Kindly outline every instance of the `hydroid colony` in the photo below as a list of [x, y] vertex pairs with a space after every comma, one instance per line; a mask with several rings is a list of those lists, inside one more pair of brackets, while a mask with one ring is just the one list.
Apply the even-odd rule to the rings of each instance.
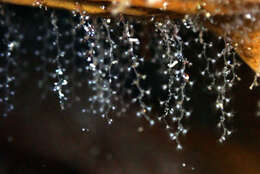
[[[216, 37], [210, 33], [201, 24], [198, 16], [185, 16], [181, 19], [172, 19], [170, 16], [137, 18], [123, 15], [108, 17], [93, 16], [85, 12], [81, 13], [74, 11], [72, 13], [63, 11], [38, 9], [37, 13], [32, 16], [33, 21], [39, 21], [34, 29], [35, 33], [27, 39], [28, 33], [23, 27], [22, 22], [19, 18], [21, 14], [13, 7], [1, 5], [0, 17], [1, 29], [0, 64], [1, 114], [4, 118], [15, 108], [11, 101], [15, 100], [15, 90], [20, 81], [31, 76], [24, 70], [34, 68], [33, 72], [41, 75], [37, 83], [38, 87], [43, 89], [42, 100], [49, 93], [55, 94], [62, 110], [65, 110], [74, 104], [83, 103], [85, 107], [81, 111], [87, 115], [92, 115], [104, 118], [108, 124], [112, 124], [114, 117], [126, 114], [131, 104], [139, 108], [135, 115], [148, 121], [150, 125], [159, 124], [164, 127], [170, 139], [177, 143], [176, 147], [179, 151], [183, 148], [179, 137], [188, 133], [184, 123], [192, 114], [192, 92], [197, 76], [201, 76], [206, 90], [214, 94], [216, 99], [214, 104], [219, 116], [219, 121], [217, 125], [222, 131], [219, 141], [223, 142], [232, 132], [226, 124], [234, 115], [231, 106], [232, 98], [229, 92], [239, 79], [235, 71], [240, 65], [230, 42], [221, 37]], [[37, 61], [33, 64], [24, 58], [32, 53]], [[89, 94], [89, 98], [82, 98], [79, 91], [85, 91]], [[34, 44], [28, 44], [29, 40]]]

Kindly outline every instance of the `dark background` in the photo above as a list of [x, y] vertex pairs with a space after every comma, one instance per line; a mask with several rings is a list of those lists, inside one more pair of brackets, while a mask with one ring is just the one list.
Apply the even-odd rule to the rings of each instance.
[[[64, 111], [60, 111], [57, 97], [49, 92], [43, 101], [39, 97], [44, 90], [38, 88], [36, 84], [39, 74], [33, 72], [33, 64], [23, 66], [23, 72], [28, 70], [28, 76], [21, 81], [16, 90], [16, 95], [13, 101], [15, 105], [15, 110], [9, 113], [8, 117], [0, 119], [0, 173], [7, 174], [56, 173], [108, 173], [156, 173], [161, 174], [176, 173], [184, 174], [188, 173], [209, 174], [219, 173], [230, 174], [249, 174], [260, 173], [260, 154], [259, 150], [260, 144], [260, 120], [256, 117], [257, 103], [259, 96], [259, 89], [249, 90], [249, 86], [253, 80], [253, 73], [244, 63], [238, 73], [242, 80], [232, 89], [231, 94], [233, 102], [232, 106], [236, 116], [231, 123], [234, 134], [223, 144], [218, 143], [218, 138], [221, 133], [216, 127], [218, 116], [214, 109], [215, 95], [203, 91], [204, 83], [195, 83], [192, 93], [192, 104], [193, 114], [188, 122], [189, 132], [186, 136], [181, 138], [184, 150], [180, 152], [176, 151], [176, 144], [170, 141], [161, 125], [150, 127], [145, 120], [136, 118], [135, 113], [137, 109], [134, 105], [123, 117], [116, 118], [113, 124], [108, 126], [104, 120], [98, 117], [93, 117], [80, 113], [81, 105], [76, 105]], [[33, 40], [38, 30], [37, 26], [43, 21], [34, 19], [32, 14], [39, 13], [39, 9], [20, 7], [7, 7], [10, 11], [15, 10], [18, 15], [15, 22], [19, 23], [26, 39], [23, 46], [30, 49], [19, 59], [31, 62], [37, 62], [37, 57], [30, 52], [36, 46]], [[202, 78], [194, 75], [195, 81], [201, 82]], [[82, 98], [89, 96], [86, 91], [82, 91]], [[144, 128], [143, 132], [138, 132], [139, 127]], [[82, 128], [88, 128], [89, 131], [82, 132]]]

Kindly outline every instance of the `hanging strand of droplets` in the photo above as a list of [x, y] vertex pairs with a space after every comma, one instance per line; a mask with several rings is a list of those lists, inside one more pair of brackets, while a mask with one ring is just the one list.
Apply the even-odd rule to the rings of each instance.
[[138, 102], [139, 106], [141, 107], [141, 111], [136, 112], [137, 117], [144, 117], [149, 123], [152, 127], [155, 123], [155, 121], [147, 114], [152, 111], [152, 107], [147, 105], [144, 100], [147, 95], [148, 97], [151, 93], [151, 89], [144, 89], [141, 85], [141, 81], [145, 80], [147, 75], [143, 74], [142, 74], [138, 71], [138, 67], [144, 62], [144, 58], [140, 57], [134, 53], [135, 48], [133, 47], [135, 46], [139, 46], [140, 42], [138, 38], [134, 36], [134, 31], [133, 27], [135, 27], [131, 24], [129, 24], [129, 21], [123, 21], [124, 29], [124, 36], [123, 36], [127, 41], [129, 44], [129, 49], [124, 53], [128, 55], [129, 55], [131, 60], [131, 64], [129, 68], [129, 71], [133, 71], [135, 76], [135, 78], [132, 84], [137, 88], [138, 92], [138, 96], [134, 98], [133, 98], [132, 102]]
[[[111, 36], [111, 30], [110, 26], [112, 21], [111, 22], [111, 18], [105, 18], [101, 19], [101, 29], [103, 29], [105, 30], [104, 35], [102, 40], [104, 40], [104, 52], [103, 50], [104, 55], [101, 57], [104, 57], [102, 62], [100, 62], [104, 65], [103, 68], [104, 75], [105, 77], [103, 79], [107, 85], [106, 108], [103, 115], [105, 116], [102, 116], [108, 118], [110, 111], [112, 111], [116, 110], [116, 106], [114, 102], [113, 103], [113, 99], [117, 93], [118, 92], [114, 89], [112, 87], [113, 82], [117, 80], [118, 79], [118, 75], [117, 74], [113, 74], [112, 71], [113, 67], [117, 66], [119, 62], [114, 55], [114, 50], [116, 49], [116, 45]], [[112, 122], [112, 118], [109, 118], [108, 121], [109, 124], [113, 123]], [[106, 49], [105, 46], [105, 45], [108, 45]]]
[[[86, 58], [85, 58], [88, 63], [85, 69], [90, 72], [91, 76], [88, 82], [90, 88], [93, 92], [93, 95], [88, 98], [90, 105], [87, 109], [83, 109], [82, 112], [89, 112], [95, 115], [99, 115], [107, 120], [108, 124], [111, 124], [113, 120], [109, 115], [110, 111], [115, 110], [115, 105], [112, 101], [112, 96], [116, 94], [116, 91], [112, 89], [112, 83], [114, 79], [118, 79], [116, 75], [112, 75], [111, 71], [113, 66], [117, 64], [117, 62], [114, 58], [113, 53], [114, 47], [115, 49], [114, 43], [110, 36], [110, 27], [109, 27], [111, 20], [109, 19], [101, 19], [101, 24], [97, 23], [99, 22], [98, 18], [85, 15], [80, 15], [81, 23], [78, 27], [82, 27], [85, 34], [84, 40], [88, 47], [86, 51]], [[108, 45], [108, 48], [105, 48], [105, 45]], [[105, 32], [102, 31], [105, 30]]]
[[65, 67], [64, 69], [62, 65], [60, 59], [64, 57], [65, 53], [65, 52], [61, 50], [59, 43], [60, 37], [60, 35], [57, 22], [58, 19], [54, 12], [52, 12], [51, 15], [51, 25], [52, 23], [54, 33], [56, 33], [56, 38], [54, 42], [52, 43], [57, 49], [57, 53], [55, 58], [55, 62], [57, 66], [56, 70], [55, 71], [56, 77], [58, 81], [54, 83], [54, 86], [53, 91], [57, 93], [58, 94], [60, 106], [63, 111], [64, 109], [64, 105], [67, 98], [64, 93], [63, 87], [67, 85], [68, 83], [68, 82], [64, 77]]
[[14, 110], [14, 106], [12, 102], [11, 103], [11, 99], [15, 94], [15, 81], [16, 79], [14, 70], [16, 70], [17, 62], [17, 58], [15, 54], [16, 49], [18, 48], [22, 39], [18, 34], [19, 32], [17, 26], [12, 23], [11, 18], [12, 16], [16, 16], [14, 12], [8, 11], [8, 15], [6, 10], [8, 9], [4, 8], [0, 3], [0, 28], [1, 32], [3, 32], [1, 35], [2, 37], [0, 41], [1, 42], [0, 49], [4, 49], [0, 51], [0, 103], [2, 107], [0, 111], [2, 116], [6, 117], [10, 111]]
[[[130, 94], [133, 92], [130, 90], [125, 90], [125, 86], [130, 75], [129, 69], [130, 63], [129, 59], [129, 55], [125, 54], [122, 55], [122, 52], [124, 52], [124, 47], [128, 43], [123, 36], [124, 36], [125, 29], [121, 27], [122, 21], [117, 17], [113, 17], [111, 18], [101, 18], [102, 23], [101, 28], [105, 28], [105, 34], [104, 38], [105, 44], [107, 48], [104, 54], [107, 59], [108, 69], [108, 78], [110, 85], [111, 91], [110, 96], [111, 94], [111, 101], [115, 102], [111, 110], [117, 110], [116, 115], [120, 116], [125, 113], [130, 106], [130, 103], [124, 102], [124, 98], [126, 94]], [[117, 33], [116, 35], [113, 33]]]
[[[216, 126], [222, 130], [222, 134], [219, 139], [219, 142], [223, 143], [232, 132], [227, 126], [227, 121], [231, 119], [234, 115], [230, 108], [231, 98], [229, 97], [231, 88], [232, 88], [237, 80], [240, 80], [236, 72], [240, 64], [235, 57], [235, 53], [232, 46], [229, 42], [224, 41], [225, 46], [215, 57], [211, 57], [211, 56], [207, 54], [212, 47], [213, 49], [213, 42], [207, 43], [203, 38], [204, 32], [208, 30], [206, 28], [202, 28], [199, 35], [200, 39], [199, 39], [202, 46], [202, 53], [198, 55], [198, 59], [204, 58], [206, 62], [206, 67], [201, 71], [201, 75], [208, 79], [209, 79], [209, 84], [207, 87], [208, 90], [216, 93], [217, 97], [216, 99], [215, 106], [217, 110], [220, 115], [219, 117], [219, 121]], [[218, 40], [223, 41], [223, 37], [219, 37]], [[219, 64], [221, 64], [221, 68], [219, 70]]]
[[[37, 46], [39, 45], [41, 46], [37, 48], [33, 51], [35, 56], [37, 57], [40, 65], [35, 67], [36, 72], [40, 73], [41, 74], [41, 78], [38, 81], [38, 87], [42, 89], [41, 98], [44, 99], [46, 98], [47, 94], [50, 90], [50, 88], [52, 92], [52, 85], [51, 83], [51, 87], [49, 83], [48, 83], [55, 73], [51, 72], [49, 72], [48, 68], [52, 63], [53, 61], [54, 60], [48, 57], [48, 53], [54, 46], [51, 44], [46, 44], [52, 38], [54, 34], [53, 34], [52, 30], [50, 30], [52, 24], [50, 22], [48, 17], [45, 17], [40, 26], [38, 26], [38, 31], [41, 31], [38, 33], [42, 33], [43, 34], [39, 34], [36, 38], [36, 42]], [[44, 14], [40, 13], [36, 15], [46, 15]]]
[[[157, 118], [165, 125], [171, 140], [175, 141], [177, 144], [177, 149], [181, 151], [182, 147], [179, 138], [180, 134], [185, 135], [188, 130], [183, 126], [182, 122], [185, 117], [189, 117], [191, 115], [191, 111], [187, 110], [185, 104], [190, 101], [190, 97], [186, 94], [187, 86], [193, 86], [193, 81], [190, 81], [190, 77], [186, 72], [186, 68], [191, 65], [188, 61], [183, 54], [183, 42], [180, 36], [178, 35], [180, 26], [169, 19], [164, 20], [166, 21], [155, 23], [156, 31], [159, 32], [162, 38], [162, 42], [159, 43], [165, 46], [166, 51], [162, 55], [161, 61], [164, 63], [165, 67], [164, 74], [168, 76], [168, 83], [161, 86], [165, 92], [169, 93], [166, 99], [160, 99], [160, 104], [163, 108], [163, 114]], [[176, 128], [172, 126], [176, 124]]]
[[220, 138], [219, 137], [219, 142], [224, 142], [228, 136], [230, 136], [232, 132], [226, 125], [226, 121], [234, 116], [233, 112], [228, 110], [228, 105], [230, 105], [231, 99], [231, 97], [229, 97], [230, 90], [234, 85], [236, 81], [236, 80], [240, 80], [240, 79], [236, 73], [237, 68], [241, 65], [240, 64], [235, 57], [235, 53], [230, 43], [226, 42], [225, 43], [225, 47], [222, 51], [221, 54], [224, 60], [224, 66], [222, 70], [218, 72], [216, 72], [216, 76], [219, 78], [220, 76], [223, 80], [222, 84], [218, 85], [216, 90], [217, 90], [216, 109], [221, 113], [220, 115], [220, 119], [217, 125], [218, 127], [222, 129], [222, 134]]

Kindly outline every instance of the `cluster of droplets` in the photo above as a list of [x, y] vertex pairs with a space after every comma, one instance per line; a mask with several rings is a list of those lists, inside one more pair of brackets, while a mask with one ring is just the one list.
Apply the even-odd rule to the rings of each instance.
[[138, 92], [137, 96], [132, 99], [132, 102], [135, 103], [137, 102], [141, 108], [141, 110], [136, 113], [137, 117], [144, 117], [150, 124], [152, 127], [155, 123], [154, 120], [147, 114], [152, 111], [152, 107], [145, 103], [145, 97], [151, 95], [151, 90], [149, 89], [143, 89], [145, 88], [141, 85], [142, 81], [146, 80], [146, 75], [139, 72], [138, 69], [140, 65], [144, 62], [144, 58], [138, 56], [135, 52], [138, 48], [140, 44], [140, 40], [135, 36], [133, 27], [134, 28], [133, 24], [129, 24], [129, 22], [124, 20], [123, 24], [125, 29], [124, 34], [122, 39], [125, 39], [129, 46], [127, 50], [123, 53], [128, 56], [131, 61], [130, 68], [129, 66], [128, 71], [133, 72], [135, 77], [135, 78], [132, 83], [136, 88]]
[[[41, 95], [41, 99], [45, 99], [49, 91], [52, 91], [53, 85], [53, 83], [49, 83], [50, 79], [54, 79], [56, 76], [55, 70], [50, 70], [52, 66], [54, 63], [54, 59], [53, 57], [52, 59], [50, 55], [54, 55], [52, 56], [55, 57], [55, 53], [57, 55], [56, 51], [56, 46], [54, 46], [53, 42], [54, 42], [56, 38], [56, 33], [55, 35], [54, 30], [46, 30], [46, 28], [51, 28], [53, 27], [50, 21], [48, 20], [42, 20], [42, 24], [38, 26], [38, 34], [36, 38], [36, 45], [33, 51], [33, 55], [38, 58], [37, 59], [37, 65], [33, 67], [35, 67], [35, 71], [40, 74], [39, 81], [38, 79], [37, 85], [42, 91]], [[52, 44], [43, 44], [49, 42], [50, 42], [51, 40]], [[44, 14], [40, 13], [36, 15], [45, 15], [47, 14]]]
[[[39, 32], [36, 38], [37, 46], [34, 51], [34, 55], [38, 58], [38, 63], [34, 66], [36, 71], [36, 72], [40, 74], [40, 80], [38, 81], [38, 85], [43, 91], [42, 98], [46, 98], [47, 94], [52, 91], [58, 96], [60, 105], [62, 109], [71, 107], [74, 102], [78, 102], [82, 101], [82, 97], [78, 93], [84, 86], [87, 80], [88, 75], [84, 66], [89, 63], [86, 60], [87, 48], [85, 40], [87, 39], [82, 36], [82, 31], [78, 31], [81, 25], [79, 20], [74, 20], [74, 17], [70, 15], [66, 15], [66, 18], [61, 18], [59, 12], [57, 14], [50, 10], [37, 14], [37, 18], [43, 18], [42, 22], [39, 26]], [[50, 43], [52, 44], [45, 44]]]
[[187, 134], [188, 130], [184, 127], [182, 122], [184, 118], [190, 117], [191, 111], [187, 107], [187, 102], [189, 102], [191, 98], [187, 94], [188, 87], [192, 87], [194, 82], [190, 80], [190, 75], [186, 72], [186, 68], [192, 65], [184, 55], [183, 52], [183, 48], [184, 44], [188, 46], [188, 42], [183, 41], [179, 34], [180, 25], [176, 23], [169, 19], [160, 22], [156, 22], [155, 25], [156, 29], [155, 31], [160, 33], [161, 39], [159, 39], [159, 45], [166, 51], [161, 54], [161, 61], [163, 65], [163, 74], [168, 77], [167, 83], [162, 85], [162, 88], [167, 94], [165, 98], [161, 98], [159, 102], [163, 109], [162, 114], [157, 119], [164, 124], [169, 134], [171, 140], [176, 141], [178, 150], [183, 149], [179, 140], [179, 136]]
[[[102, 118], [106, 118], [108, 124], [112, 124], [112, 119], [108, 117], [108, 113], [109, 113], [111, 109], [115, 109], [111, 101], [111, 96], [113, 92], [111, 89], [110, 84], [113, 78], [117, 78], [112, 76], [111, 75], [111, 67], [106, 63], [106, 59], [107, 55], [106, 54], [113, 56], [110, 48], [109, 52], [105, 51], [103, 46], [100, 41], [101, 37], [101, 34], [96, 34], [97, 30], [94, 24], [98, 22], [95, 18], [91, 20], [89, 16], [81, 16], [82, 20], [82, 24], [85, 34], [84, 38], [89, 49], [86, 52], [86, 60], [88, 64], [85, 69], [90, 72], [91, 76], [88, 82], [89, 85], [94, 94], [88, 98], [90, 103], [89, 110], [95, 115], [101, 115]], [[84, 113], [84, 108], [83, 111]]]
[[[91, 91], [91, 94], [88, 99], [89, 105], [81, 111], [90, 113], [94, 115], [99, 115], [107, 120], [108, 124], [111, 124], [113, 121], [109, 114], [117, 109], [117, 115], [119, 115], [126, 112], [129, 105], [123, 102], [124, 91], [124, 87], [126, 83], [126, 80], [130, 74], [127, 67], [128, 61], [126, 61], [121, 54], [125, 48], [120, 48], [116, 43], [115, 38], [112, 34], [116, 26], [120, 27], [121, 23], [114, 20], [116, 19], [107, 18], [103, 18], [91, 17], [87, 15], [81, 15], [79, 16], [81, 23], [77, 26], [78, 30], [83, 30], [83, 42], [87, 45], [87, 49], [84, 54], [86, 63], [85, 69], [89, 74], [88, 85]], [[119, 35], [123, 31], [118, 31]]]
[[[216, 108], [220, 116], [218, 126], [224, 131], [219, 141], [223, 142], [231, 132], [227, 127], [227, 120], [234, 116], [230, 108], [230, 89], [238, 78], [235, 71], [239, 65], [229, 42], [221, 44], [226, 46], [218, 52], [214, 46], [214, 42], [208, 42], [205, 36], [207, 29], [202, 27], [192, 18], [186, 16], [181, 20], [173, 20], [166, 16], [163, 20], [153, 18], [149, 21], [140, 21], [135, 18], [120, 16], [110, 18], [104, 17], [91, 16], [84, 12], [79, 13], [75, 11], [63, 18], [49, 9], [38, 14], [43, 19], [38, 28], [35, 46], [33, 52], [39, 64], [34, 68], [41, 76], [38, 82], [39, 87], [53, 92], [58, 96], [61, 108], [65, 108], [75, 101], [83, 103], [82, 113], [101, 116], [110, 124], [114, 121], [112, 115], [121, 115], [126, 113], [130, 106], [130, 102], [124, 102], [130, 100], [139, 107], [136, 115], [147, 120], [151, 126], [158, 123], [162, 124], [166, 129], [170, 139], [177, 143], [177, 150], [183, 149], [179, 136], [187, 134], [188, 130], [184, 123], [185, 119], [190, 117], [192, 113], [190, 105], [191, 101], [190, 91], [194, 84], [189, 71], [196, 60], [190, 60], [185, 54], [185, 49], [194, 42], [188, 39], [187, 33], [194, 33], [199, 36], [192, 40], [202, 46], [202, 51], [198, 56], [198, 61], [205, 61], [205, 67], [200, 64], [203, 69], [200, 73], [209, 83], [207, 90], [216, 92]], [[3, 50], [1, 58], [8, 60], [0, 70], [4, 72], [0, 86], [7, 98], [1, 98], [9, 108], [14, 108], [9, 102], [9, 97], [15, 93], [10, 87], [15, 79], [8, 67], [14, 67], [16, 62], [13, 52], [19, 45], [19, 41], [14, 39], [18, 32], [11, 27], [1, 42]], [[152, 100], [155, 90], [148, 80], [153, 81], [153, 75], [157, 75], [160, 88], [159, 96], [156, 100], [160, 106], [154, 106]], [[146, 64], [157, 67], [152, 74], [146, 73]], [[5, 19], [4, 23], [7, 27], [11, 26], [7, 19], [8, 15], [1, 14], [1, 20]], [[148, 28], [154, 31], [148, 35], [144, 30]], [[219, 38], [218, 42], [223, 42], [223, 38]], [[85, 91], [88, 97], [81, 95]], [[183, 27], [188, 31], [183, 33]]]
[[[219, 139], [219, 142], [224, 142], [227, 138], [227, 137], [231, 135], [232, 131], [228, 126], [228, 122], [234, 115], [234, 114], [231, 108], [231, 95], [230, 93], [231, 89], [235, 84], [237, 80], [240, 80], [236, 72], [240, 64], [235, 55], [232, 45], [224, 40], [220, 36], [215, 43], [211, 42], [207, 42], [204, 38], [203, 34], [206, 30], [205, 28], [200, 32], [200, 36], [199, 40], [202, 44], [202, 52], [198, 56], [199, 59], [203, 58], [205, 62], [205, 68], [201, 71], [201, 75], [205, 77], [205, 79], [208, 83], [207, 90], [216, 93], [217, 99], [216, 97], [215, 107], [219, 116], [219, 120], [216, 126], [222, 130], [222, 134]], [[224, 42], [225, 47], [220, 50], [215, 51], [217, 50], [213, 47], [217, 47], [218, 42]]]
[[225, 141], [227, 136], [231, 135], [232, 131], [228, 129], [226, 125], [226, 121], [234, 116], [234, 113], [227, 108], [230, 104], [231, 98], [230, 94], [230, 90], [234, 85], [236, 81], [236, 80], [240, 80], [236, 73], [237, 68], [241, 65], [238, 63], [236, 57], [235, 59], [235, 54], [233, 49], [230, 43], [226, 43], [224, 48], [221, 53], [222, 56], [224, 61], [224, 66], [221, 71], [215, 73], [217, 78], [221, 78], [223, 80], [222, 84], [218, 85], [216, 90], [218, 94], [216, 102], [216, 108], [220, 113], [219, 121], [217, 125], [218, 127], [222, 129], [222, 134], [220, 138], [219, 139], [220, 143]]
[[[18, 53], [16, 52], [19, 47], [20, 43], [23, 38], [23, 36], [19, 34], [18, 29], [17, 31], [18, 26], [16, 24], [12, 23], [12, 21], [16, 14], [13, 12], [9, 12], [7, 8], [2, 7], [0, 3], [0, 28], [1, 34], [0, 32], [1, 37], [0, 44], [0, 108], [1, 116], [6, 117], [8, 113], [14, 109], [14, 105], [12, 101], [12, 99], [15, 94], [16, 79], [18, 63]], [[7, 12], [12, 13], [7, 15], [6, 14]]]
[[[36, 39], [37, 43], [33, 51], [38, 63], [34, 65], [36, 72], [41, 76], [37, 86], [44, 90], [42, 97], [45, 98], [49, 91], [53, 91], [57, 94], [62, 109], [69, 107], [75, 102], [86, 102], [82, 110], [83, 113], [87, 112], [93, 115], [99, 115], [106, 118], [108, 123], [112, 123], [112, 119], [110, 118], [108, 112], [116, 110], [116, 104], [118, 104], [116, 115], [121, 115], [126, 112], [130, 104], [123, 101], [124, 95], [115, 95], [119, 93], [126, 93], [124, 86], [129, 75], [126, 58], [120, 57], [123, 49], [119, 48], [115, 41], [114, 31], [115, 25], [119, 26], [121, 22], [115, 22], [115, 19], [106, 18], [92, 17], [85, 14], [81, 15], [75, 12], [65, 18], [60, 18], [59, 13], [55, 14], [50, 10], [36, 14], [36, 18], [43, 18], [42, 22], [39, 26], [38, 33]], [[86, 91], [88, 98], [82, 97], [82, 88]]]
[[59, 43], [60, 41], [60, 36], [59, 29], [57, 23], [57, 17], [54, 12], [52, 13], [51, 14], [51, 22], [53, 26], [53, 30], [56, 35], [56, 39], [55, 40], [52, 44], [57, 47], [57, 54], [54, 60], [56, 64], [57, 67], [55, 71], [56, 76], [58, 81], [54, 82], [54, 87], [53, 91], [57, 93], [59, 98], [60, 105], [62, 110], [64, 109], [64, 104], [68, 98], [65, 96], [63, 87], [67, 85], [68, 85], [68, 81], [64, 78], [64, 74], [66, 69], [62, 67], [61, 60], [59, 60], [65, 56], [65, 52], [61, 50]]

